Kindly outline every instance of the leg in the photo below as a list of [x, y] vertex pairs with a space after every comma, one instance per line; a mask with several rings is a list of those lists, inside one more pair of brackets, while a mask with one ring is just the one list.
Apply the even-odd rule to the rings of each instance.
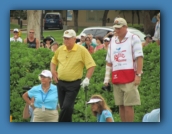
[[125, 117], [125, 107], [122, 105], [119, 106], [119, 111], [120, 117], [122, 122], [126, 122]]
[[63, 84], [60, 80], [57, 84], [58, 94], [58, 98], [60, 106], [60, 109], [62, 107], [65, 96], [65, 90], [63, 86]]
[[63, 86], [65, 87], [65, 97], [62, 105], [61, 108], [59, 119], [59, 122], [72, 122], [72, 117], [73, 109], [76, 97], [80, 88], [80, 84], [81, 82], [79, 79], [78, 81], [70, 82], [63, 82]]
[[131, 106], [125, 106], [125, 121], [128, 122], [133, 122], [134, 120], [134, 108]]

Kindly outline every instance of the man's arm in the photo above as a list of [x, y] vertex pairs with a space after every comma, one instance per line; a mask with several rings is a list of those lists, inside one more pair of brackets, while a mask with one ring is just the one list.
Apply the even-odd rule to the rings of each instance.
[[94, 72], [95, 66], [88, 68], [86, 75], [87, 78], [90, 79]]
[[141, 56], [139, 57], [137, 57], [137, 68], [135, 78], [135, 82], [134, 80], [135, 84], [135, 85], [139, 85], [141, 81], [141, 76], [136, 75], [138, 74], [142, 74], [143, 62], [143, 57]]
[[51, 62], [50, 65], [51, 72], [53, 77], [54, 82], [57, 83], [58, 83], [58, 78], [57, 80], [58, 77], [57, 76], [56, 65], [55, 64]]
[[40, 43], [38, 39], [36, 39], [36, 48], [37, 50], [40, 46]]

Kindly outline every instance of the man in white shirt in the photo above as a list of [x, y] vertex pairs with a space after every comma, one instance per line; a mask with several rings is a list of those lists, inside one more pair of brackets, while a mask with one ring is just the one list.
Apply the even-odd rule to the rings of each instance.
[[10, 42], [13, 41], [18, 42], [22, 42], [22, 38], [19, 37], [19, 31], [16, 27], [13, 31], [14, 36], [10, 38]]
[[115, 103], [119, 108], [119, 112], [121, 119], [122, 122], [133, 122], [134, 120], [134, 108], [132, 108], [136, 105], [141, 105], [139, 92], [138, 89], [138, 85], [140, 84], [143, 65], [143, 55], [142, 44], [138, 36], [131, 33], [127, 31], [127, 23], [125, 19], [121, 18], [116, 18], [113, 26], [115, 31], [116, 35], [111, 38], [111, 42], [109, 47], [108, 50], [106, 58], [106, 71], [105, 76], [104, 83], [107, 87], [107, 85], [110, 81], [110, 74], [112, 74], [111, 76], [111, 80], [113, 84], [114, 89], [114, 93]]

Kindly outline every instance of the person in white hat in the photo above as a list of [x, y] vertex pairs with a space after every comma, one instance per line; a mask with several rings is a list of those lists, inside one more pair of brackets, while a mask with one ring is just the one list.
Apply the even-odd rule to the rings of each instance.
[[[31, 106], [34, 110], [33, 112], [34, 116], [33, 118], [33, 122], [58, 122], [58, 113], [57, 109], [58, 105], [58, 99], [57, 86], [51, 83], [52, 79], [52, 75], [51, 71], [47, 70], [43, 70], [39, 75], [39, 79], [41, 83], [42, 84], [36, 85], [38, 86], [33, 86], [30, 90], [24, 93], [23, 96], [22, 96], [26, 103]], [[34, 98], [34, 104], [32, 101], [30, 98]]]
[[110, 43], [110, 38], [106, 37], [106, 39], [105, 37], [103, 41], [104, 43], [104, 49], [107, 50], [108, 50], [108, 47]]
[[13, 35], [14, 33], [13, 37], [10, 38], [10, 42], [21, 42], [22, 44], [22, 39], [23, 38], [19, 37], [19, 29], [15, 28], [13, 31]]
[[78, 44], [81, 45], [86, 42], [85, 41], [86, 34], [84, 33], [83, 32], [80, 36], [80, 42], [76, 43]]
[[[59, 118], [59, 122], [72, 122], [72, 115], [76, 97], [79, 91], [80, 87], [84, 88], [88, 86], [89, 84], [90, 79], [94, 71], [94, 69], [96, 65], [91, 55], [87, 50], [86, 48], [81, 45], [76, 44], [76, 33], [73, 29], [69, 29], [69, 30], [64, 31], [63, 38], [63, 42], [64, 44], [59, 47], [52, 58], [50, 66], [53, 77], [54, 82], [57, 83], [59, 99], [60, 109], [61, 107]], [[86, 75], [81, 84], [81, 81], [83, 74], [84, 67], [86, 67], [87, 71]]]
[[125, 19], [121, 18], [116, 18], [114, 24], [114, 30], [116, 34], [116, 36], [111, 37], [111, 42], [109, 46], [106, 58], [106, 70], [105, 74], [104, 83], [107, 86], [110, 81], [113, 83], [114, 91], [115, 104], [120, 107], [119, 108], [119, 112], [121, 119], [122, 122], [133, 122], [134, 120], [134, 106], [137, 105], [141, 105], [139, 92], [138, 89], [138, 85], [140, 84], [141, 80], [142, 71], [143, 65], [143, 55], [142, 44], [138, 36], [133, 34], [128, 31], [127, 30], [127, 23]]
[[91, 104], [91, 110], [93, 114], [93, 115], [97, 117], [97, 122], [114, 122], [114, 121], [111, 111], [109, 107], [106, 103], [106, 102], [102, 96], [100, 95], [92, 95], [92, 96], [88, 102], [87, 103], [87, 104]]

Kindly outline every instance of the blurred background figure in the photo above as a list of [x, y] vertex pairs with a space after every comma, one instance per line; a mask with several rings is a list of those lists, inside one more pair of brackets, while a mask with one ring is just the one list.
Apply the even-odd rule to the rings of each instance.
[[59, 46], [57, 42], [53, 42], [51, 46], [51, 50], [54, 52], [58, 49], [58, 45]]
[[104, 37], [97, 36], [96, 39], [97, 46], [95, 47], [94, 52], [98, 51], [99, 50], [104, 49], [103, 38]]
[[39, 42], [41, 42], [36, 38], [34, 37], [34, 33], [35, 33], [33, 29], [30, 29], [29, 32], [28, 36], [25, 40], [24, 38], [24, 43], [28, 44], [29, 49], [30, 48], [34, 48], [38, 49], [40, 46]]
[[151, 43], [152, 43], [152, 38], [150, 34], [147, 34], [144, 39], [145, 39], [145, 42], [142, 43], [143, 48], [144, 47]]
[[97, 44], [96, 43], [96, 39], [94, 39], [92, 34], [87, 34], [87, 38], [88, 36], [91, 40], [91, 45], [95, 48]]
[[86, 42], [85, 41], [86, 34], [84, 33], [82, 33], [80, 38], [80, 42], [77, 43], [77, 44], [81, 45]]
[[149, 113], [145, 114], [142, 120], [142, 122], [160, 122], [160, 108], [158, 108], [153, 110]]
[[22, 42], [22, 38], [20, 37], [19, 36], [19, 29], [15, 28], [13, 31], [13, 37], [10, 38], [10, 42], [13, 41], [18, 42]]
[[106, 37], [105, 39], [104, 37], [104, 49], [107, 50], [108, 50], [108, 47], [110, 43], [110, 38]]
[[157, 16], [157, 20], [155, 28], [154, 37], [153, 35], [153, 40], [156, 41], [157, 44], [160, 45], [160, 13], [158, 13]]
[[91, 39], [88, 37], [85, 38], [85, 43], [81, 44], [90, 52], [90, 54], [94, 53], [94, 47], [91, 45], [92, 43]]
[[51, 36], [47, 36], [43, 41], [45, 45], [45, 48], [51, 49], [51, 44], [54, 42], [54, 38]]
[[91, 104], [91, 110], [93, 114], [93, 115], [97, 117], [97, 122], [114, 122], [114, 120], [110, 109], [103, 97], [100, 95], [93, 95], [87, 104]]

